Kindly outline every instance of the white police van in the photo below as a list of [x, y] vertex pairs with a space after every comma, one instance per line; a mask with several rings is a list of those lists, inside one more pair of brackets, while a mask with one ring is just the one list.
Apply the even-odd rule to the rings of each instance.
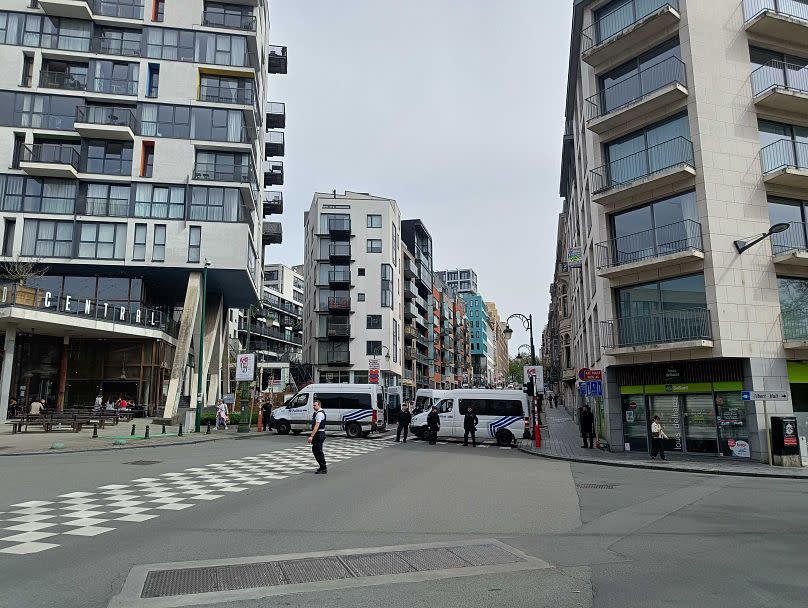
[[273, 411], [270, 420], [270, 428], [274, 428], [278, 434], [298, 433], [310, 430], [314, 401], [319, 400], [326, 415], [326, 431], [337, 430], [344, 431], [349, 438], [356, 438], [368, 435], [373, 432], [386, 430], [384, 388], [375, 384], [312, 384], [305, 387], [290, 399], [281, 407]]
[[442, 399], [446, 398], [450, 391], [446, 390], [426, 389], [419, 389], [416, 393], [415, 403], [412, 411], [413, 415], [423, 412], [429, 411], [432, 406]]
[[[464, 416], [470, 406], [478, 418], [476, 433], [476, 442], [494, 441], [501, 446], [511, 445], [517, 437], [521, 437], [530, 422], [530, 412], [528, 398], [524, 392], [516, 390], [458, 389], [446, 391], [447, 395], [436, 403], [440, 420], [439, 438], [464, 438]], [[411, 431], [420, 438], [427, 438], [427, 418], [429, 411], [413, 416], [411, 424]]]

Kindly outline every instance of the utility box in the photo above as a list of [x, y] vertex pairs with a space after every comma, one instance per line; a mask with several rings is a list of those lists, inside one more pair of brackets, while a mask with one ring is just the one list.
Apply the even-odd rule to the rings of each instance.
[[795, 467], [802, 467], [796, 417], [790, 416], [773, 416], [771, 419], [772, 464], [776, 466]]

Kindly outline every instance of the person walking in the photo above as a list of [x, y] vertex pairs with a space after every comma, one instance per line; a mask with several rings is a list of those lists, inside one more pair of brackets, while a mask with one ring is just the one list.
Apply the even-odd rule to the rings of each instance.
[[655, 415], [652, 422], [651, 427], [652, 446], [651, 459], [655, 459], [658, 454], [661, 460], [665, 461], [666, 459], [664, 451], [663, 439], [668, 439], [661, 424], [661, 420], [659, 416]]
[[264, 431], [269, 431], [269, 423], [271, 416], [272, 407], [271, 406], [271, 402], [267, 401], [262, 404], [261, 408], [262, 422]]
[[408, 434], [409, 426], [412, 419], [412, 415], [409, 409], [409, 403], [405, 403], [402, 407], [399, 413], [398, 418], [397, 433], [395, 441], [399, 442], [403, 431], [404, 438], [402, 442], [406, 443]]
[[219, 399], [216, 405], [216, 430], [223, 428], [227, 431], [227, 425], [229, 421], [229, 413], [228, 408], [226, 403]]
[[431, 410], [427, 417], [427, 422], [429, 442], [430, 445], [435, 445], [440, 427], [440, 420], [437, 408], [436, 406], [432, 406]]
[[327, 465], [323, 449], [323, 445], [326, 435], [325, 431], [326, 425], [326, 414], [322, 409], [320, 401], [316, 400], [313, 403], [314, 412], [311, 421], [311, 433], [307, 440], [312, 446], [312, 452], [319, 466], [315, 473], [318, 474], [327, 474]]
[[476, 448], [476, 427], [479, 421], [472, 407], [468, 407], [464, 419], [464, 446], [468, 446], [468, 440], [469, 434], [471, 434], [472, 440], [472, 446]]
[[594, 437], [594, 416], [588, 405], [583, 405], [579, 416], [580, 430], [583, 441], [583, 448], [593, 449], [594, 445], [593, 446]]

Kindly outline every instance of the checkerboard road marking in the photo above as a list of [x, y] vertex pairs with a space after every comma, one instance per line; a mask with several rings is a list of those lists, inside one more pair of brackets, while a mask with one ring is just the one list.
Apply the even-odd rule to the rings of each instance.
[[[312, 459], [309, 445], [303, 445], [281, 450], [174, 472], [165, 473], [158, 476], [137, 478], [126, 484], [110, 484], [102, 486], [91, 492], [79, 491], [62, 494], [49, 500], [31, 500], [0, 508], [0, 560], [4, 555], [19, 556], [37, 553], [60, 546], [65, 537], [88, 538], [108, 533], [126, 525], [145, 522], [170, 512], [184, 510], [199, 504], [223, 498], [313, 469], [316, 465]], [[329, 465], [378, 450], [391, 445], [383, 442], [329, 438], [324, 445]]]

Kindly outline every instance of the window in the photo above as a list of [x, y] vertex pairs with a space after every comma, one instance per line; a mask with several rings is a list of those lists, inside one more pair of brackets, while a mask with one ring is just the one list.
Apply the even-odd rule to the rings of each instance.
[[391, 308], [393, 307], [393, 274], [392, 267], [388, 264], [381, 264], [381, 306]]
[[460, 399], [459, 404], [459, 408], [461, 412], [465, 412], [470, 406], [477, 416], [516, 416], [521, 418], [524, 414], [522, 401], [514, 399], [498, 399]]
[[[83, 99], [76, 97], [71, 97], [25, 93], [17, 93], [10, 102], [13, 106], [13, 120], [9, 126], [15, 126], [39, 128], [58, 130], [73, 130], [74, 121], [76, 113], [76, 107], [84, 103]], [[5, 111], [12, 110], [8, 107]]]
[[16, 220], [5, 218], [4, 223], [3, 245], [2, 254], [5, 256], [12, 256], [16, 225]]
[[25, 220], [24, 225], [22, 249], [22, 256], [51, 257], [72, 257], [73, 221]]
[[382, 345], [381, 341], [367, 341], [366, 346], [366, 354], [369, 356], [382, 356]]
[[78, 252], [78, 257], [86, 259], [124, 259], [126, 240], [126, 224], [100, 223], [80, 223], [80, 236]]
[[135, 205], [134, 216], [141, 218], [176, 219], [183, 219], [185, 215], [185, 187], [178, 185], [155, 185], [144, 183], [137, 183], [135, 193]]
[[240, 110], [231, 110], [216, 108], [206, 108], [196, 107], [192, 109], [191, 130], [191, 138], [197, 140], [231, 142], [236, 143], [249, 141], [249, 137], [244, 120], [244, 112]]
[[368, 214], [367, 217], [367, 228], [382, 228], [382, 215]]
[[32, 84], [33, 64], [34, 59], [32, 55], [25, 54], [23, 58], [23, 66], [21, 82], [21, 86], [24, 87], [30, 88]]
[[358, 276], [365, 276], [366, 272], [365, 268], [358, 268]]
[[235, 188], [192, 186], [191, 193], [190, 220], [209, 221], [234, 222], [243, 221], [248, 214], [243, 208], [240, 192]]
[[202, 74], [200, 77], [200, 87], [199, 96], [200, 100], [221, 103], [233, 103], [247, 105], [251, 105], [254, 99], [253, 90], [253, 83], [252, 79], [221, 76], [216, 75]]
[[96, 173], [114, 175], [131, 175], [132, 154], [133, 148], [132, 144], [114, 141], [96, 140], [88, 140], [87, 145], [86, 172], [91, 173]]
[[154, 227], [154, 236], [152, 260], [154, 262], [165, 262], [166, 233], [166, 225], [162, 224], [156, 224]]
[[198, 263], [201, 259], [201, 227], [197, 226], [192, 226], [189, 230], [189, 238], [188, 261], [190, 263]]
[[138, 261], [145, 261], [146, 250], [147, 228], [146, 224], [135, 224], [134, 239], [133, 260]]
[[219, 152], [202, 150], [197, 150], [193, 179], [235, 182], [248, 182], [256, 180], [252, 168], [250, 155], [246, 153]]
[[147, 87], [146, 96], [150, 98], [157, 98], [159, 90], [159, 81], [160, 71], [159, 64], [148, 63], [147, 82]]
[[382, 239], [367, 239], [367, 253], [382, 253]]
[[366, 299], [366, 294], [361, 292], [357, 294], [357, 301], [362, 302], [364, 302]]
[[138, 84], [139, 64], [130, 62], [95, 60], [93, 77], [91, 80], [92, 90], [96, 92], [121, 95], [136, 96], [138, 91]]
[[141, 135], [148, 137], [160, 137], [184, 139], [190, 138], [191, 128], [191, 117], [190, 106], [180, 106], [153, 104], [142, 104], [141, 109]]
[[397, 267], [398, 259], [398, 252], [399, 246], [398, 231], [397, 227], [394, 222], [392, 225], [392, 243], [393, 265]]
[[761, 155], [764, 173], [768, 173], [785, 167], [808, 168], [808, 127], [799, 126], [765, 120], [758, 120], [762, 151]]
[[155, 149], [155, 143], [152, 141], [142, 141], [142, 156], [141, 171], [140, 175], [143, 177], [153, 177], [153, 173]]
[[217, 65], [248, 66], [250, 60], [247, 50], [247, 40], [245, 36], [203, 32], [195, 32], [188, 30], [177, 30], [159, 27], [154, 27], [146, 29], [147, 35], [146, 55], [150, 58], [184, 61], [192, 61]]
[[782, 328], [785, 340], [803, 340], [808, 339], [808, 303], [808, 280], [802, 278], [778, 277], [779, 296], [781, 309]]
[[[320, 401], [322, 409], [372, 409], [372, 400], [370, 393], [350, 393], [334, 392], [332, 393], [318, 392], [314, 394], [314, 400]], [[343, 382], [348, 383], [347, 379]], [[342, 423], [337, 422], [338, 426]]]
[[96, 183], [89, 183], [84, 185], [85, 189], [80, 201], [84, 206], [78, 212], [86, 215], [127, 217], [129, 215], [130, 185], [123, 185]]
[[399, 326], [398, 321], [393, 320], [393, 335], [392, 352], [393, 362], [398, 362], [398, 352], [399, 330]]
[[165, 0], [153, 0], [152, 22], [163, 22], [165, 14]]
[[96, 27], [93, 37], [93, 52], [112, 55], [118, 55], [134, 57], [140, 57], [141, 53], [142, 35], [141, 30], [116, 28], [108, 27]]
[[269, 281], [278, 281], [279, 279], [279, 271], [277, 270], [271, 270], [266, 272], [266, 280]]
[[367, 329], [382, 329], [382, 315], [367, 315]]

